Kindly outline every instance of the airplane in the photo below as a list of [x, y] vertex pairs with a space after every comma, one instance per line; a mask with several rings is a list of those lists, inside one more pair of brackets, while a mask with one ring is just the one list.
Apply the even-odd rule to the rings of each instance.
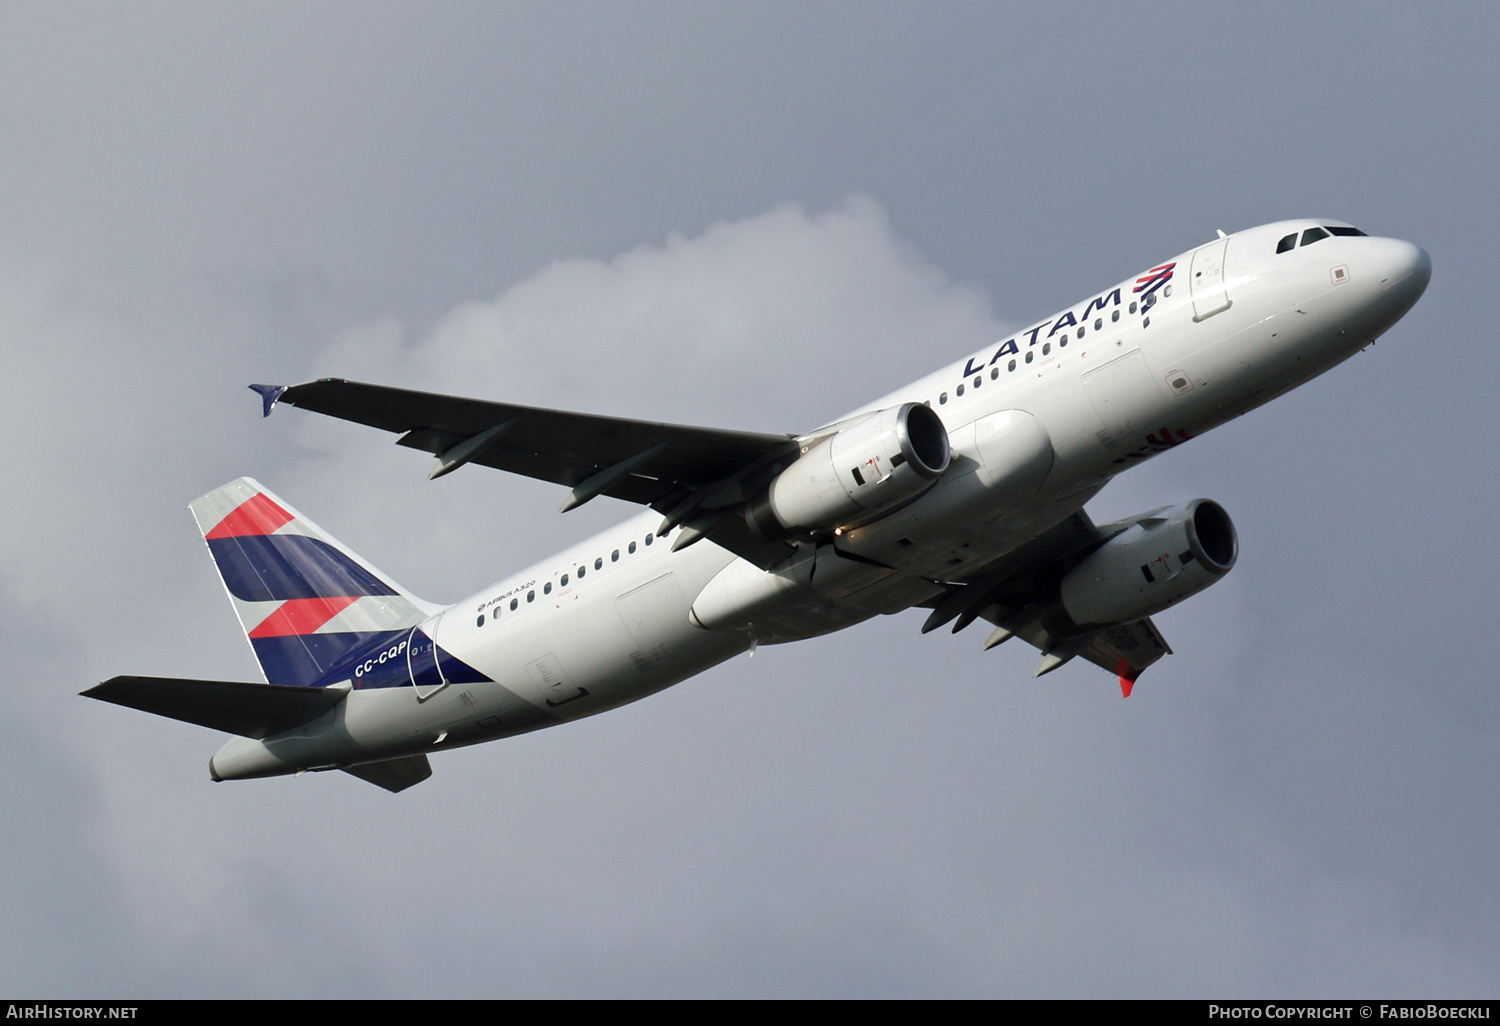
[[825, 425], [803, 434], [766, 434], [652, 423], [327, 379], [291, 386], [254, 385], [266, 417], [281, 403], [395, 433], [397, 444], [434, 454], [433, 479], [474, 463], [566, 486], [563, 513], [603, 495], [648, 507], [627, 521], [447, 606], [419, 599], [253, 479], [240, 477], [189, 504], [266, 681], [261, 683], [117, 675], [83, 695], [235, 734], [209, 760], [214, 782], [339, 769], [396, 793], [431, 776], [429, 754], [554, 726], [646, 697], [759, 645], [803, 640], [917, 606], [929, 611], [922, 631], [987, 622], [986, 650], [1016, 637], [1040, 651], [1039, 677], [1079, 656], [1115, 675], [1126, 698], [1143, 671], [1171, 650], [1150, 618], [1220, 580], [1238, 561], [1238, 536], [1226, 510], [1201, 498], [1096, 526], [1083, 507], [1115, 476], [1275, 398], [1368, 347], [1415, 305], [1431, 278], [1431, 259], [1420, 247], [1333, 220], [1306, 218], [1224, 233]]

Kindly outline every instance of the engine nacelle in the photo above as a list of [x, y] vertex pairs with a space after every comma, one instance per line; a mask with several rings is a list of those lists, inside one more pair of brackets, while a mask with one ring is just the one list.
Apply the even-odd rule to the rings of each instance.
[[1235, 565], [1238, 553], [1237, 533], [1227, 513], [1215, 501], [1199, 499], [1144, 518], [1103, 545], [1062, 578], [1059, 588], [1059, 606], [1076, 627], [1085, 628], [1130, 622], [1159, 612], [1214, 584]]
[[949, 466], [951, 452], [947, 431], [938, 415], [925, 405], [910, 403], [876, 412], [816, 445], [783, 471], [748, 505], [747, 519], [753, 530], [765, 538], [778, 538], [800, 531], [822, 531], [864, 522], [925, 492]]

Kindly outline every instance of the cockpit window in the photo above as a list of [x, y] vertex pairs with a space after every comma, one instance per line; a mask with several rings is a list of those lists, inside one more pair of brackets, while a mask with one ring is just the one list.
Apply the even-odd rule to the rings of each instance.
[[1327, 226], [1327, 231], [1334, 236], [1354, 236], [1363, 237], [1368, 234], [1354, 227], [1342, 226]]
[[1302, 234], [1301, 245], [1305, 247], [1315, 242], [1323, 239], [1329, 237], [1329, 232], [1320, 227], [1306, 229]]
[[1286, 252], [1294, 248], [1296, 244], [1297, 237], [1297, 233], [1294, 233], [1284, 236], [1278, 243], [1276, 250], [1278, 254]]

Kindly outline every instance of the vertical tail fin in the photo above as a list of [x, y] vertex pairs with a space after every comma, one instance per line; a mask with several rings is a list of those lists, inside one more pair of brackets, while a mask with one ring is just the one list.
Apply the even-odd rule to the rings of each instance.
[[438, 608], [412, 595], [251, 478], [239, 478], [191, 502], [190, 507], [266, 679], [274, 685], [321, 686], [342, 679], [338, 674], [349, 657], [386, 637], [404, 636]]

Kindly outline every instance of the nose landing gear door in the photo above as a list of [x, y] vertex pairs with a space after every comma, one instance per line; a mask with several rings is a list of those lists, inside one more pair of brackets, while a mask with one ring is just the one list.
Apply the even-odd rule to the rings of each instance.
[[419, 626], [412, 628], [408, 638], [407, 661], [410, 679], [419, 702], [424, 701], [436, 694], [449, 684], [440, 663], [436, 641], [438, 630], [443, 614], [441, 613]]
[[1200, 322], [1230, 307], [1225, 274], [1225, 259], [1229, 238], [1222, 238], [1195, 251], [1191, 261], [1190, 284], [1194, 313], [1194, 322]]

